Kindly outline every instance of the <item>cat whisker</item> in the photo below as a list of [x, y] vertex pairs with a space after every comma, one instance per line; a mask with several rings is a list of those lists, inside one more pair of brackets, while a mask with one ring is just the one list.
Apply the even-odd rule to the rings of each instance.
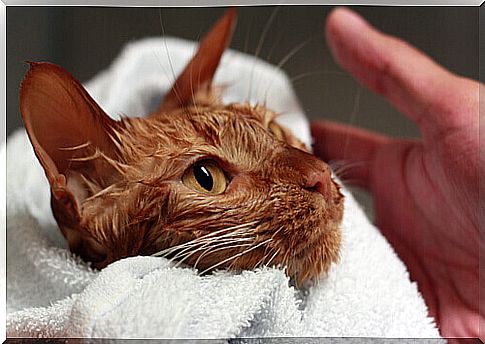
[[[252, 246], [252, 244], [250, 243], [245, 243], [226, 246], [225, 245], [228, 243], [224, 243], [224, 244], [214, 246], [203, 252], [201, 256], [199, 256], [194, 265], [194, 268], [197, 268], [197, 266], [203, 256], [212, 254], [216, 252], [235, 248], [245, 247]], [[252, 238], [251, 237], [249, 241], [253, 241], [255, 239]], [[219, 248], [215, 249], [216, 247], [220, 247]], [[223, 246], [224, 247], [221, 247], [219, 246]]]
[[[234, 260], [228, 267], [228, 269], [233, 269], [233, 268], [236, 263], [238, 259]], [[266, 239], [266, 244], [272, 241], [271, 238], [270, 239]], [[264, 252], [266, 253], [267, 247], [266, 247]]]
[[355, 172], [355, 170], [361, 167], [365, 167], [369, 165], [371, 161], [364, 161], [366, 160], [351, 162], [347, 162], [345, 160], [337, 162], [338, 163], [333, 162], [328, 165], [332, 166], [332, 170], [335, 176], [336, 176], [345, 184], [352, 184], [359, 181], [358, 180], [350, 179], [350, 175]]
[[277, 65], [277, 68], [282, 68], [289, 60], [291, 58], [297, 53], [304, 47], [308, 44], [313, 40], [315, 39], [315, 35], [313, 35], [306, 40], [296, 46], [285, 55], [280, 61]]
[[[270, 27], [280, 8], [279, 6], [276, 6], [270, 16], [263, 30], [254, 55], [256, 57], [258, 57], [260, 53]], [[250, 76], [250, 80], [248, 94], [248, 100], [252, 99], [251, 98], [254, 73], [254, 71], [256, 60], [251, 69]]]
[[[268, 266], [272, 260], [276, 257], [279, 252], [279, 248], [267, 263], [266, 262], [264, 266]], [[281, 227], [270, 237], [271, 241], [273, 241], [274, 237], [284, 228], [282, 227]], [[272, 248], [269, 253], [270, 254], [273, 249], [274, 251], [274, 248]], [[266, 254], [263, 258], [263, 262], [266, 257]], [[259, 265], [259, 261], [258, 264], [256, 265]]]
[[288, 262], [289, 264], [289, 256], [290, 252], [288, 249], [283, 257], [281, 265], [282, 263], [282, 265], [287, 267], [289, 266]]
[[170, 74], [162, 63], [160, 57], [155, 50], [154, 52], [153, 50], [153, 55], [154, 55], [156, 62], [157, 60], [158, 65], [162, 71], [163, 75], [164, 75], [169, 79], [173, 78], [172, 74], [171, 76]]
[[175, 251], [186, 247], [191, 247], [191, 245], [198, 244], [202, 238], [196, 238], [187, 242], [164, 249], [153, 254], [150, 256], [156, 257], [160, 257], [164, 258]]
[[347, 167], [340, 169], [342, 170], [335, 171], [335, 175], [339, 177], [339, 179], [343, 180], [347, 179], [347, 175], [355, 168], [355, 166], [353, 167]]
[[360, 180], [356, 178], [341, 178], [341, 180], [344, 185], [355, 186], [359, 184]]
[[274, 249], [275, 248], [271, 248], [271, 249], [268, 253], [264, 253], [266, 254], [253, 266], [253, 269], [257, 268], [272, 252]]
[[[282, 68], [289, 60], [291, 58], [316, 37], [314, 35], [296, 46], [285, 55], [280, 61], [276, 67], [278, 69], [282, 69]], [[264, 105], [266, 105], [267, 101], [268, 92], [271, 87], [273, 82], [276, 74], [275, 74], [268, 84], [268, 85], [265, 92], [264, 101]]]
[[179, 252], [178, 251], [177, 255], [181, 254], [189, 250], [204, 244], [212, 242], [215, 240], [225, 237], [238, 235], [242, 232], [238, 231], [228, 233], [221, 236], [212, 237], [206, 238], [208, 237], [203, 237], [197, 238], [185, 243], [171, 247], [165, 250], [159, 252], [163, 258], [179, 250], [183, 250]]
[[270, 265], [273, 260], [280, 252], [280, 250], [277, 250], [267, 263], [266, 262], [264, 266], [266, 266], [264, 267], [270, 266]]
[[344, 167], [348, 165], [352, 165], [356, 163], [355, 161], [343, 159], [340, 159], [336, 160], [331, 160], [326, 163], [334, 170], [336, 170], [342, 167]]
[[273, 240], [276, 235], [280, 233], [283, 229], [283, 227], [280, 227], [279, 229], [274, 232], [270, 239]]
[[253, 21], [253, 17], [250, 17], [249, 22], [249, 24], [246, 31], [243, 52], [246, 53], [248, 52], [248, 45], [250, 33], [252, 26]]
[[[253, 221], [248, 223], [247, 223], [230, 227], [227, 227], [217, 231], [212, 232], [179, 245], [168, 248], [151, 255], [154, 256], [159, 256], [167, 252], [171, 253], [171, 251], [177, 250], [186, 246], [190, 246], [195, 242], [199, 242], [206, 239], [216, 236], [223, 232], [229, 231], [233, 231], [238, 232], [235, 230], [246, 230], [253, 226], [258, 222]], [[234, 234], [234, 232], [229, 232], [220, 237], [220, 238], [229, 236]]]
[[267, 34], [268, 34], [270, 27], [280, 8], [279, 6], [276, 6], [272, 12], [264, 28], [261, 36], [259, 41], [254, 56], [258, 57], [261, 51]]
[[337, 164], [330, 164], [332, 168], [332, 171], [339, 177], [340, 177], [346, 172], [354, 168], [366, 166], [369, 163], [366, 161], [359, 161], [345, 162], [343, 161]]
[[267, 56], [266, 56], [265, 60], [269, 62], [273, 54], [276, 47], [280, 42], [282, 38], [282, 34], [283, 33], [279, 32], [277, 37], [274, 41], [271, 48], [270, 49]]
[[[349, 124], [354, 124], [360, 102], [361, 93], [362, 91], [362, 87], [358, 86], [355, 96], [353, 109], [350, 115], [350, 119]], [[350, 138], [350, 135], [347, 135], [346, 140], [344, 144], [343, 157], [345, 157], [347, 152], [349, 142]]]
[[[274, 249], [274, 247], [273, 246], [267, 254], [266, 252], [268, 248], [267, 246], [264, 253], [266, 253], [265, 254], [261, 260], [257, 262], [253, 268], [255, 268], [261, 264]], [[275, 231], [271, 237], [268, 239], [271, 241], [273, 241], [275, 236], [284, 228], [280, 227], [279, 229]]]
[[182, 103], [182, 101], [179, 92], [178, 94], [178, 89], [176, 81], [177, 79], [173, 66], [172, 60], [167, 45], [165, 35], [166, 37], [165, 29], [163, 23], [162, 11], [161, 8], [159, 9], [160, 25], [161, 25], [163, 41], [166, 52], [168, 58], [169, 66], [170, 66], [174, 82], [173, 83], [173, 91], [180, 103]]
[[218, 240], [216, 239], [208, 242], [204, 244], [200, 247], [194, 250], [187, 253], [185, 252], [195, 247], [190, 247], [176, 254], [171, 260], [171, 261], [176, 260], [180, 258], [185, 255], [185, 256], [186, 257], [182, 259], [184, 260], [188, 258], [197, 252], [206, 249], [208, 245], [209, 246], [209, 250], [212, 248], [217, 247], [222, 245], [234, 243], [240, 241], [252, 241], [255, 239], [251, 237], [247, 238], [226, 238], [222, 240]]
[[234, 255], [216, 264], [215, 264], [198, 274], [202, 275], [209, 271], [214, 269], [219, 266], [232, 260], [240, 257], [254, 250], [271, 241], [271, 239], [268, 239], [264, 241], [254, 246], [254, 245], [250, 248], [249, 248], [244, 251]]
[[346, 73], [338, 71], [325, 71], [320, 70], [320, 71], [307, 72], [296, 75], [291, 78], [290, 81], [292, 84], [308, 77], [310, 77], [320, 75], [336, 75], [350, 78], [350, 76]]
[[[197, 105], [194, 89], [193, 84], [193, 65], [191, 65], [190, 68], [190, 85], [192, 101], [193, 105], [195, 108], [197, 113], [200, 113], [199, 109]], [[194, 51], [192, 55], [193, 56], [195, 56], [197, 49], [195, 45], [194, 47]], [[198, 77], [198, 81], [200, 84], [200, 69], [199, 72]], [[199, 40], [197, 37], [197, 41]]]

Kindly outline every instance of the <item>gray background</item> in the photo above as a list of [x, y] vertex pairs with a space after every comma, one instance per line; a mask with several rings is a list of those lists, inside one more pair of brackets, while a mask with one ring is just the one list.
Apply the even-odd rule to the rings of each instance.
[[[85, 81], [107, 66], [127, 42], [146, 36], [161, 35], [160, 8], [60, 7], [7, 7], [7, 134], [21, 125], [18, 107], [18, 88], [27, 67], [24, 61], [49, 61], [63, 66], [81, 81]], [[392, 108], [386, 101], [364, 89], [334, 63], [324, 39], [323, 30], [325, 19], [332, 7], [324, 6], [281, 6], [277, 11], [259, 56], [276, 64], [293, 48], [310, 37], [314, 38], [283, 67], [294, 80], [294, 87], [308, 116], [313, 119], [326, 118], [349, 123], [395, 136], [418, 136], [419, 132], [411, 122]], [[353, 8], [381, 30], [405, 39], [425, 52], [455, 73], [477, 79], [479, 72], [479, 7], [383, 7], [359, 6]], [[166, 34], [197, 40], [225, 10], [224, 8], [163, 8], [161, 13]], [[254, 54], [265, 26], [275, 7], [239, 7], [238, 22], [231, 47], [238, 50]], [[302, 74], [311, 74], [306, 77], [298, 79]], [[364, 198], [364, 203], [369, 204], [369, 200]]]
[[[54, 62], [64, 67], [80, 80], [85, 81], [107, 66], [119, 52], [125, 43], [138, 38], [161, 35], [160, 10], [155, 8], [52, 7], [7, 7], [7, 133], [21, 125], [18, 109], [18, 87], [27, 68], [26, 60]], [[415, 126], [394, 110], [385, 101], [362, 88], [359, 99], [356, 95], [360, 87], [354, 80], [343, 73], [334, 73], [341, 70], [333, 61], [324, 39], [323, 28], [325, 19], [331, 8], [324, 6], [282, 6], [278, 10], [259, 56], [277, 64], [290, 50], [309, 37], [314, 38], [283, 67], [292, 78], [305, 73], [315, 74], [294, 81], [294, 86], [307, 114], [312, 118], [325, 118], [354, 123], [360, 126], [399, 136], [418, 135]], [[360, 6], [354, 8], [380, 29], [404, 39], [423, 50], [446, 67], [459, 74], [478, 79], [479, 65], [479, 9], [475, 7], [382, 7]], [[167, 34], [196, 40], [224, 12], [224, 8], [163, 8], [162, 13], [163, 23]], [[264, 27], [275, 7], [241, 7], [239, 11], [238, 23], [231, 47], [254, 54]]]

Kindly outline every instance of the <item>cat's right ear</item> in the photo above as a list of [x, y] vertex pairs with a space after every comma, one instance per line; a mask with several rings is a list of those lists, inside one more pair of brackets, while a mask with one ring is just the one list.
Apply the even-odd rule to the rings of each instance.
[[200, 42], [197, 52], [184, 69], [177, 79], [159, 107], [151, 116], [157, 116], [161, 113], [165, 113], [177, 108], [185, 106], [193, 100], [193, 96], [203, 87], [210, 87], [211, 82], [224, 52], [230, 43], [236, 22], [236, 8], [233, 7], [228, 10], [214, 25], [211, 29], [203, 38]]
[[109, 117], [90, 96], [80, 83], [66, 71], [60, 67], [49, 63], [30, 63], [30, 68], [22, 83], [20, 93], [20, 108], [23, 121], [35, 153], [44, 170], [52, 190], [53, 200], [57, 201], [59, 214], [74, 221], [79, 220], [78, 202], [86, 193], [73, 183], [69, 183], [70, 176], [74, 174], [84, 176], [91, 180], [102, 181], [109, 177], [112, 171], [103, 170], [103, 166], [96, 162], [78, 162], [76, 158], [89, 156], [99, 151], [111, 158], [115, 159], [117, 155], [117, 147], [114, 141], [116, 136], [115, 131], [119, 123]]

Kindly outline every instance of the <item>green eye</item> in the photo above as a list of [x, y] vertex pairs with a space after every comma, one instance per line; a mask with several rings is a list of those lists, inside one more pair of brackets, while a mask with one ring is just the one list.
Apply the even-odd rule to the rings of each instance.
[[191, 166], [184, 174], [182, 180], [185, 185], [200, 192], [214, 195], [224, 192], [227, 186], [227, 181], [223, 171], [214, 161], [202, 161]]

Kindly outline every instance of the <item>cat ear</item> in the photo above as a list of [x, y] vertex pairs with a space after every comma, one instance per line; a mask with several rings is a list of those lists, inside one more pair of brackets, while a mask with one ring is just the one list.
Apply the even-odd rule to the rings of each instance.
[[200, 42], [198, 51], [179, 76], [169, 92], [165, 97], [159, 108], [155, 111], [154, 115], [181, 107], [192, 101], [192, 97], [200, 88], [209, 86], [218, 66], [223, 53], [229, 44], [233, 33], [236, 21], [236, 8], [230, 8], [216, 23]]
[[114, 141], [115, 131], [119, 123], [107, 116], [78, 81], [62, 68], [51, 63], [30, 63], [30, 68], [22, 83], [20, 93], [20, 110], [29, 137], [35, 153], [43, 168], [51, 187], [53, 197], [71, 219], [79, 219], [78, 203], [86, 193], [78, 183], [68, 183], [71, 176], [82, 176], [98, 183], [104, 183], [110, 179], [110, 171], [107, 166], [94, 159], [86, 161], [81, 160], [101, 151], [105, 156], [115, 159], [117, 154], [117, 149]]

